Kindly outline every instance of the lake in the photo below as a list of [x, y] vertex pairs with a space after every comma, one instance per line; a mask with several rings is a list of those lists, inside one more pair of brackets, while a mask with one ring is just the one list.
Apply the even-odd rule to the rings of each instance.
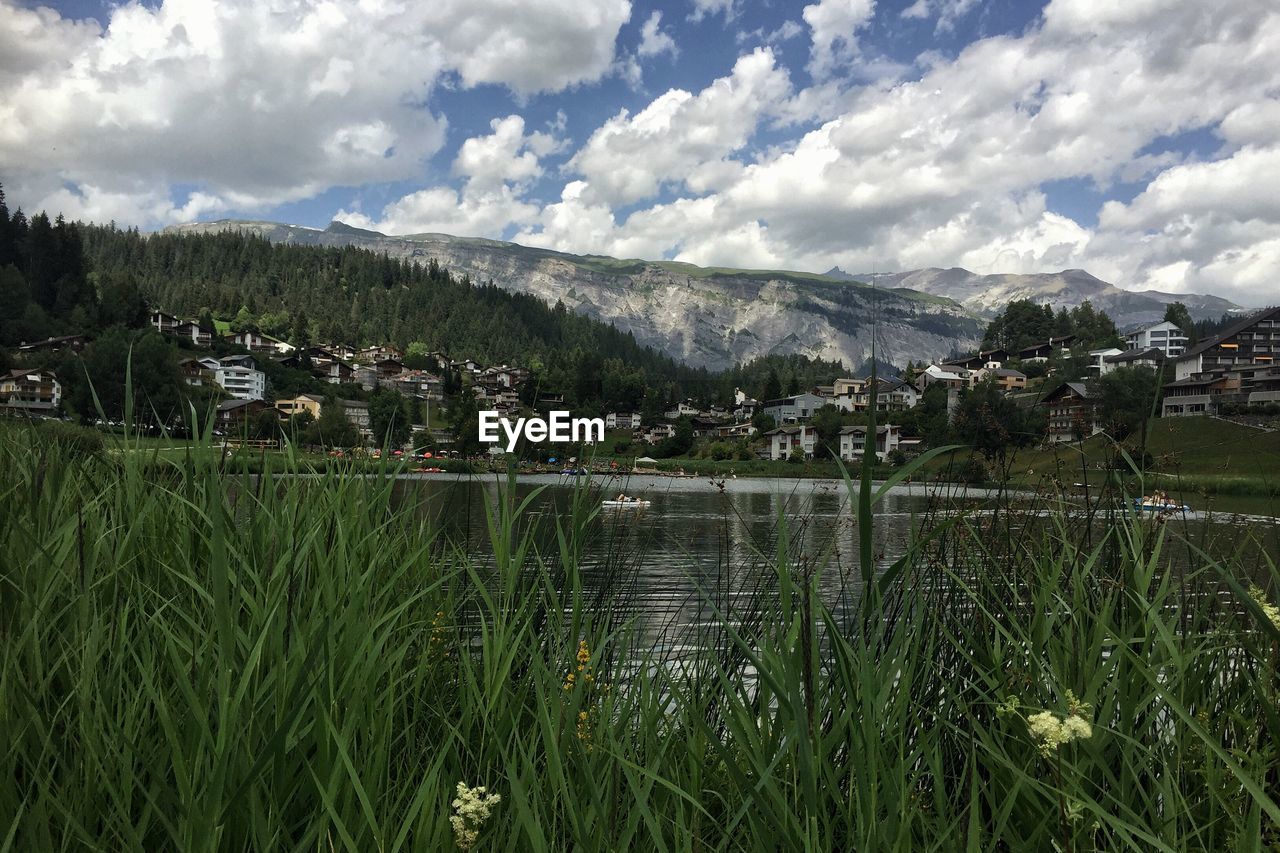
[[[632, 613], [655, 644], [693, 642], [700, 629], [719, 625], [718, 613], [750, 612], [754, 596], [772, 594], [779, 539], [793, 567], [819, 572], [819, 587], [825, 600], [839, 613], [861, 596], [856, 513], [844, 483], [830, 480], [677, 478], [660, 476], [592, 477], [586, 485], [588, 507], [622, 492], [651, 501], [647, 508], [603, 509], [590, 523], [589, 547], [582, 559], [584, 592], [600, 606]], [[915, 530], [960, 510], [979, 523], [996, 506], [995, 493], [966, 487], [913, 484], [893, 487], [876, 507], [874, 539], [878, 571], [907, 551]], [[491, 553], [483, 512], [506, 487], [505, 477], [423, 474], [402, 477], [396, 488], [397, 500], [414, 503], [472, 554]], [[1280, 554], [1280, 518], [1229, 513], [1191, 513], [1167, 518], [1174, 531], [1212, 553], [1224, 555], [1244, 546], [1257, 557]], [[527, 513], [543, 554], [555, 554], [555, 520], [566, 517], [575, 492], [574, 478], [551, 475], [519, 476], [515, 493], [518, 501], [538, 491]], [[1188, 549], [1183, 546], [1167, 548], [1169, 566], [1176, 569], [1191, 563]], [[1036, 536], [1037, 510], [1024, 508], [1026, 515], [1013, 523], [1027, 528], [1018, 535]], [[1102, 536], [1104, 524], [1094, 521], [1091, 533]], [[1014, 500], [1030, 507], [1031, 495]]]

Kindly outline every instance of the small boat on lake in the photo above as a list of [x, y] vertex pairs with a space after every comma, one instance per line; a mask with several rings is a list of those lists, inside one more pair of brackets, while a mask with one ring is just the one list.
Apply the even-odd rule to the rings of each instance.
[[1191, 512], [1191, 506], [1172, 502], [1167, 496], [1161, 494], [1154, 496], [1146, 496], [1134, 499], [1133, 504], [1136, 509], [1149, 512]]
[[603, 508], [630, 509], [642, 509], [650, 506], [650, 501], [632, 497], [629, 497], [624, 494], [620, 494], [617, 498], [611, 500], [607, 499], [602, 502]]

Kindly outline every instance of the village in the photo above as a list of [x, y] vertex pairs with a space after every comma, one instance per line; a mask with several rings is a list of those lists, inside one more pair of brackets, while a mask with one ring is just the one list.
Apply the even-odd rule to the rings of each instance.
[[[899, 376], [837, 378], [832, 383], [774, 399], [756, 400], [744, 389], [736, 389], [732, 401], [680, 399], [647, 421], [636, 411], [599, 412], [611, 434], [624, 436], [620, 444], [670, 456], [691, 454], [697, 446], [733, 446], [740, 457], [777, 461], [810, 459], [832, 453], [849, 462], [861, 459], [869, 445], [882, 462], [910, 457], [928, 444], [911, 415], [928, 395], [943, 398], [949, 418], [966, 395], [983, 386], [1043, 418], [1042, 444], [1078, 442], [1107, 429], [1099, 410], [1095, 381], [1119, 369], [1142, 370], [1163, 374], [1158, 416], [1177, 417], [1276, 412], [1280, 407], [1280, 309], [1269, 309], [1242, 319], [1219, 334], [1190, 346], [1186, 333], [1167, 320], [1124, 332], [1126, 346], [1080, 352], [1074, 336], [1053, 337], [1015, 352], [1000, 349], [909, 365]], [[156, 309], [149, 315], [152, 328], [179, 343], [182, 382], [216, 393], [216, 429], [228, 440], [278, 441], [277, 436], [262, 428], [266, 411], [285, 425], [319, 421], [326, 407], [337, 407], [358, 438], [354, 445], [370, 447], [387, 444], [374, 430], [367, 396], [379, 389], [399, 394], [411, 421], [394, 450], [443, 455], [467, 454], [460, 419], [447, 417], [462, 399], [503, 416], [565, 408], [565, 395], [540, 386], [530, 368], [487, 364], [437, 351], [411, 358], [393, 345], [318, 344], [301, 347], [256, 331], [228, 331], [218, 336], [195, 322]], [[9, 413], [50, 417], [61, 413], [61, 384], [52, 370], [18, 366], [0, 377], [0, 408]], [[21, 345], [16, 357], [34, 362], [44, 353], [84, 348], [84, 337], [70, 336]], [[312, 391], [281, 394], [267, 377], [272, 366], [305, 373], [315, 380]], [[828, 428], [827, 454], [822, 451], [819, 421], [824, 411], [850, 421]], [[874, 433], [862, 420], [873, 406], [877, 415]], [[222, 355], [201, 354], [218, 344]]]

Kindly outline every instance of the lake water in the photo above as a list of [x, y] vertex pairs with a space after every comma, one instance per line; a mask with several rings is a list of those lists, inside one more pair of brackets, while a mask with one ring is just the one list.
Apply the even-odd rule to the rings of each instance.
[[[591, 508], [621, 492], [652, 502], [646, 509], [602, 509], [589, 526], [588, 546], [581, 562], [584, 590], [598, 605], [632, 612], [655, 643], [680, 642], [719, 622], [719, 614], [747, 610], [754, 596], [773, 594], [773, 566], [781, 547], [794, 567], [819, 572], [819, 588], [827, 601], [839, 612], [860, 596], [856, 510], [843, 482], [817, 480], [684, 478], [635, 476], [591, 477], [586, 502]], [[404, 477], [397, 487], [398, 499], [415, 504], [472, 554], [491, 553], [483, 512], [497, 500], [507, 481], [499, 477], [428, 474]], [[906, 551], [918, 527], [936, 521], [940, 514], [963, 511], [978, 520], [995, 505], [993, 493], [956, 486], [937, 487], [918, 484], [893, 487], [876, 507], [874, 537], [878, 571]], [[1211, 552], [1226, 555], [1246, 542], [1250, 560], [1280, 553], [1280, 519], [1258, 516], [1194, 513], [1169, 519], [1175, 530]], [[565, 516], [574, 497], [575, 479], [553, 475], [520, 476], [515, 487], [517, 501], [539, 491], [529, 508], [529, 523], [536, 526], [543, 553], [553, 554], [555, 518]], [[1168, 548], [1172, 566], [1186, 566], [1190, 560], [1187, 548]], [[1033, 515], [1026, 535], [1036, 535]]]

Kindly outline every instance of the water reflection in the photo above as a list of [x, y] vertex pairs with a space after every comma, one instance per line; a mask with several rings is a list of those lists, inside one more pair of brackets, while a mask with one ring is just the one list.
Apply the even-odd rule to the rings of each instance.
[[[817, 573], [822, 598], [840, 614], [861, 596], [856, 511], [842, 482], [756, 479], [716, 482], [703, 478], [631, 477], [597, 478], [587, 485], [586, 505], [595, 509], [602, 498], [622, 492], [651, 501], [647, 509], [601, 509], [588, 527], [588, 546], [581, 561], [584, 590], [596, 605], [632, 617], [654, 643], [693, 641], [700, 629], [752, 612], [756, 597], [775, 594], [777, 555], [783, 554], [796, 571]], [[507, 484], [496, 477], [427, 475], [405, 478], [396, 487], [397, 500], [412, 503], [452, 540], [478, 558], [491, 552], [484, 514]], [[873, 540], [878, 572], [906, 552], [913, 540], [913, 531], [941, 511], [954, 511], [958, 506], [980, 518], [993, 499], [988, 492], [951, 488], [941, 491], [916, 485], [893, 488], [877, 506]], [[539, 490], [526, 515], [540, 554], [552, 560], [557, 552], [556, 523], [565, 520], [574, 497], [575, 481], [553, 475], [521, 477], [514, 488], [517, 502]], [[1200, 547], [1226, 554], [1246, 540], [1274, 555], [1279, 541], [1274, 518], [1192, 518], [1171, 522]], [[1193, 558], [1189, 549], [1169, 548], [1170, 566], [1186, 566]], [[1029, 535], [1035, 535], [1034, 524], [1025, 525]]]

